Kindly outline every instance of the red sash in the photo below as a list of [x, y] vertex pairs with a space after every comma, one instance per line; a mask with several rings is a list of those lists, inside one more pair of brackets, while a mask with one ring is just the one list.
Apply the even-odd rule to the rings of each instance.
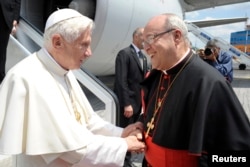
[[149, 165], [147, 166], [152, 167], [197, 167], [198, 165], [198, 156], [192, 155], [189, 154], [187, 150], [178, 150], [168, 149], [157, 145], [153, 143], [152, 144], [152, 139], [149, 135], [146, 140], [147, 149], [145, 153], [145, 157]]

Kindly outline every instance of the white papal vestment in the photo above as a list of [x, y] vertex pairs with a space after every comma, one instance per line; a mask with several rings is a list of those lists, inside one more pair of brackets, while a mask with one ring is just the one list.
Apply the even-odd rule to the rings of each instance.
[[[77, 82], [72, 72], [62, 69], [45, 50], [41, 49], [40, 51], [29, 56], [13, 67], [7, 74], [0, 87], [0, 154], [4, 154], [13, 155], [13, 162], [15, 167], [65, 167], [71, 166], [75, 167], [108, 166], [122, 166], [127, 149], [127, 144], [121, 137], [122, 129], [102, 120], [93, 110]], [[73, 90], [74, 98], [77, 103], [78, 110], [81, 115], [81, 124], [76, 120], [70, 96]]]

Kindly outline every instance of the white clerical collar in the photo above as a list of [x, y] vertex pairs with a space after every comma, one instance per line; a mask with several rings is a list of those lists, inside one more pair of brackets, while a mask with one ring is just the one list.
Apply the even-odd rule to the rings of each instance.
[[66, 70], [59, 65], [49, 53], [44, 47], [42, 50], [43, 51], [45, 56], [40, 56], [40, 59], [46, 64], [44, 65], [49, 64], [51, 64], [46, 67], [48, 67], [55, 73], [59, 74], [59, 75], [63, 76], [69, 72], [70, 71]]
[[58, 81], [59, 81], [64, 88], [67, 92], [68, 94], [69, 92], [69, 87], [65, 78], [68, 74], [69, 76], [70, 70], [66, 70], [59, 65], [49, 53], [49, 52], [44, 48], [37, 52], [37, 55], [39, 59], [46, 68], [52, 75], [53, 72], [53, 77]]
[[173, 68], [177, 65], [183, 60], [187, 57], [190, 51], [190, 49], [188, 49], [185, 53], [183, 57], [176, 63], [171, 67], [169, 69], [163, 70], [161, 71], [165, 74], [167, 74], [167, 71]]

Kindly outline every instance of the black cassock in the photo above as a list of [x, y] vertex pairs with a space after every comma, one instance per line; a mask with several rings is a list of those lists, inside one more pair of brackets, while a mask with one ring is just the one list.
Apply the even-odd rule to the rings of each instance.
[[201, 154], [204, 152], [208, 153], [220, 151], [235, 151], [250, 150], [250, 124], [243, 108], [230, 84], [217, 70], [206, 63], [198, 56], [190, 53], [187, 57], [174, 67], [166, 71], [167, 75], [161, 71], [156, 70], [152, 70], [150, 74], [142, 83], [143, 88], [144, 114], [141, 118], [144, 124], [144, 132], [148, 130], [147, 124], [151, 121], [153, 114], [157, 107], [156, 103], [156, 99], [162, 99], [170, 84], [171, 85], [165, 98], [162, 102], [161, 107], [157, 113], [154, 123], [154, 128], [149, 130], [149, 136], [152, 137], [152, 142], [165, 148], [180, 150], [186, 150], [193, 154]]

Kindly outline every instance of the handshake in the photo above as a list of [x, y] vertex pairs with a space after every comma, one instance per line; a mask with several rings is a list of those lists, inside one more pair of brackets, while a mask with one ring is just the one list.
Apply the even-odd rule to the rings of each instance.
[[122, 136], [125, 140], [128, 146], [128, 151], [133, 152], [140, 153], [144, 152], [144, 151], [146, 147], [144, 142], [143, 141], [143, 124], [140, 122], [136, 122], [136, 123], [128, 125], [126, 128], [124, 128], [121, 138]]

